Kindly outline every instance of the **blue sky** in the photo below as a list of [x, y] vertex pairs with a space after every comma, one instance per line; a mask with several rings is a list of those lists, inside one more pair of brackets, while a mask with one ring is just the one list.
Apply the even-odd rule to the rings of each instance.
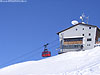
[[[59, 47], [59, 41], [56, 41], [52, 42], [52, 41], [58, 39], [58, 35], [56, 33], [68, 27], [72, 26], [71, 21], [73, 20], [77, 20], [80, 22], [81, 20], [79, 19], [80, 15], [84, 12], [86, 15], [90, 17], [89, 20], [89, 24], [96, 25], [99, 27], [100, 27], [100, 22], [99, 24], [100, 16], [100, 8], [99, 10], [100, 5], [100, 1], [98, 0], [27, 0], [27, 2], [23, 3], [0, 3], [0, 62], [1, 66], [0, 67], [3, 67], [14, 63], [27, 61], [30, 60], [37, 60], [42, 59], [41, 54], [41, 53], [43, 50], [43, 48], [39, 49], [41, 50], [35, 50], [38, 48], [49, 42], [53, 43], [49, 45], [48, 48], [51, 47], [49, 50], [52, 52], [52, 56], [57, 55], [57, 51], [55, 49]], [[20, 56], [20, 55], [24, 55], [23, 54], [31, 51], [33, 50], [33, 53], [32, 53], [9, 64], [3, 64], [6, 63], [8, 61]], [[53, 47], [54, 46], [56, 47]]]

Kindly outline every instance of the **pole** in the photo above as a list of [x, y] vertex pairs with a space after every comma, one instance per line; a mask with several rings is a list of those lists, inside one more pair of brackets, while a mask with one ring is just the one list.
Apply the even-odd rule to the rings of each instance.
[[61, 34], [62, 38], [61, 36], [61, 47], [63, 53], [63, 45], [64, 39], [63, 38], [63, 34]]

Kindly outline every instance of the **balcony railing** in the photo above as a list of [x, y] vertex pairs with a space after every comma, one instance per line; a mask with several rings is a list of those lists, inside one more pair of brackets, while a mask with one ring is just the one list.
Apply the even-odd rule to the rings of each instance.
[[96, 44], [100, 44], [100, 41], [96, 41]]
[[94, 46], [94, 47], [98, 47], [99, 46], [100, 48], [100, 41], [96, 41], [96, 42]]
[[81, 44], [78, 44], [74, 45], [63, 45], [63, 47], [61, 48], [66, 49], [83, 49], [83, 45]]

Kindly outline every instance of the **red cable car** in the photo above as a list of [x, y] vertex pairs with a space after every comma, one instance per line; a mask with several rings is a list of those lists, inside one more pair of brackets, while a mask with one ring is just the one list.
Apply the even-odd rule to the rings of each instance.
[[42, 53], [42, 57], [50, 57], [51, 56], [51, 52], [47, 50], [49, 49], [45, 48], [47, 47], [48, 43], [45, 45], [44, 46], [44, 51]]

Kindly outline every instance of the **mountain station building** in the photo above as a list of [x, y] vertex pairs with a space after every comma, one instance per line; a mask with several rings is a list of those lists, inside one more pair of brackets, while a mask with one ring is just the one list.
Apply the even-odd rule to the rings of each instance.
[[61, 44], [60, 48], [60, 52], [58, 53], [62, 53], [71, 51], [75, 51], [86, 50], [91, 49], [99, 45], [100, 45], [99, 42], [100, 44], [99, 40], [100, 42], [100, 30], [97, 26], [93, 25], [91, 25], [83, 23], [80, 23], [76, 24], [72, 26], [57, 33], [59, 35], [59, 39]]

